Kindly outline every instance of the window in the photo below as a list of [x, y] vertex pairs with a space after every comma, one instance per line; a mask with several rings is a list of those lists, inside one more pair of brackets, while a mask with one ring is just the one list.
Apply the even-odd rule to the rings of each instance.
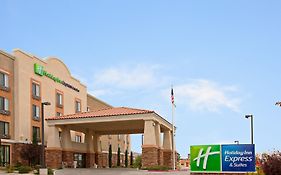
[[7, 122], [2, 122], [1, 120], [0, 125], [0, 136], [5, 137], [9, 137], [9, 123]]
[[39, 84], [33, 83], [32, 84], [32, 96], [35, 98], [40, 98], [40, 88]]
[[56, 97], [57, 105], [58, 107], [62, 107], [63, 105], [63, 98], [61, 93], [56, 93]]
[[0, 86], [8, 88], [9, 86], [9, 79], [7, 74], [0, 72]]
[[34, 120], [39, 120], [40, 118], [40, 110], [39, 106], [33, 105], [32, 106], [32, 116]]
[[76, 113], [81, 112], [81, 102], [79, 101], [75, 101], [75, 105]]
[[117, 138], [118, 136], [118, 141], [122, 140], [121, 139], [121, 135], [119, 133], [118, 135]]
[[90, 111], [90, 107], [88, 105], [87, 110], [88, 113]]
[[38, 127], [34, 127], [33, 125], [33, 137], [35, 135], [37, 139], [38, 142], [40, 139], [40, 128]]
[[58, 112], [57, 111], [56, 116], [60, 117], [58, 116], [62, 116], [62, 113]]
[[0, 96], [0, 114], [7, 115], [11, 114], [10, 113], [9, 108], [9, 100], [6, 98]]
[[1, 97], [0, 98], [0, 110], [9, 111], [9, 100], [7, 98]]
[[8, 145], [1, 145], [0, 150], [0, 166], [6, 166], [10, 164], [10, 146]]
[[75, 138], [75, 142], [77, 142], [81, 143], [82, 141], [82, 137], [80, 135], [76, 135]]

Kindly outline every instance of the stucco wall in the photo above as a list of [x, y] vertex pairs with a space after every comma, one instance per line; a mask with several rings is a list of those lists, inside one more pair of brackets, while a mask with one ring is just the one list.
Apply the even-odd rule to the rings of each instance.
[[[46, 101], [51, 103], [51, 105], [44, 108], [45, 118], [56, 115], [56, 90], [63, 92], [63, 99], [64, 115], [69, 114], [75, 113], [75, 99], [81, 99], [81, 110], [86, 112], [87, 106], [87, 88], [77, 80], [72, 77], [68, 69], [59, 59], [53, 58], [49, 58], [44, 61], [34, 56], [25, 53], [19, 50], [14, 50], [15, 62], [15, 83], [16, 91], [15, 102], [16, 100], [15, 111], [16, 122], [15, 139], [18, 140], [26, 140], [31, 141], [32, 132], [31, 119], [32, 121], [31, 100], [31, 87], [30, 80], [32, 79], [41, 83], [41, 96], [42, 102]], [[34, 66], [35, 62], [44, 67], [44, 70], [77, 88], [81, 92], [77, 92], [61, 84], [56, 82], [49, 78], [45, 76], [40, 76], [34, 73]], [[46, 133], [48, 133], [48, 126], [45, 127]], [[45, 133], [46, 141], [48, 136]]]

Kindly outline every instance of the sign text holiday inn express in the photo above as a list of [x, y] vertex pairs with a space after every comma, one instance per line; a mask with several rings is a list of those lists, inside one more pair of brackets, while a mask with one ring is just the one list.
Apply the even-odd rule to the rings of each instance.
[[191, 165], [191, 171], [194, 172], [255, 172], [255, 150], [254, 145], [250, 144], [232, 144], [228, 145], [199, 145], [190, 147], [191, 159], [190, 157]]
[[38, 75], [43, 76], [43, 75], [51, 79], [56, 82], [60, 83], [65, 86], [78, 92], [79, 92], [79, 89], [78, 89], [62, 80], [60, 78], [56, 77], [53, 75], [44, 70], [44, 67], [40, 65], [35, 63], [34, 66], [34, 72]]

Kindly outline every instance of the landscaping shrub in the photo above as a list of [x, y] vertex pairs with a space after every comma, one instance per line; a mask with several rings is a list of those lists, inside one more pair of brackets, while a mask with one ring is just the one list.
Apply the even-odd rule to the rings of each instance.
[[6, 172], [9, 173], [13, 173], [15, 169], [14, 168], [14, 167], [9, 165], [9, 166], [6, 167]]
[[109, 168], [113, 167], [112, 166], [112, 146], [110, 143], [109, 148], [108, 160], [109, 162]]
[[142, 160], [141, 156], [137, 156], [134, 161], [133, 166], [133, 168], [139, 168], [140, 169], [142, 165]]
[[125, 167], [128, 167], [128, 150], [126, 150], [125, 153]]
[[18, 162], [17, 161], [14, 167], [16, 171], [17, 170], [18, 172], [18, 168], [22, 166], [22, 163]]
[[49, 168], [48, 169], [48, 175], [53, 175], [54, 173], [53, 169]]
[[32, 168], [28, 166], [22, 166], [18, 168], [19, 174], [28, 173], [33, 170], [32, 169]]
[[150, 170], [163, 171], [168, 171], [170, 168], [166, 166], [153, 166], [148, 168], [143, 168], [146, 170]]
[[261, 167], [263, 171], [266, 175], [277, 175], [281, 174], [281, 152], [279, 151], [274, 151], [273, 153], [269, 154], [263, 154], [261, 158]]

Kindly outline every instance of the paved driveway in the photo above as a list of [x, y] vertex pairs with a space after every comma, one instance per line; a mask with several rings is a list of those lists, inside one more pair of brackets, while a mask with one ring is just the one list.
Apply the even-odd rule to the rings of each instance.
[[55, 175], [96, 175], [155, 175], [153, 174], [158, 175], [188, 175], [190, 174], [189, 171], [185, 171], [167, 172], [151, 172], [143, 170], [130, 169], [120, 168], [113, 168], [111, 169], [66, 169], [56, 170]]

